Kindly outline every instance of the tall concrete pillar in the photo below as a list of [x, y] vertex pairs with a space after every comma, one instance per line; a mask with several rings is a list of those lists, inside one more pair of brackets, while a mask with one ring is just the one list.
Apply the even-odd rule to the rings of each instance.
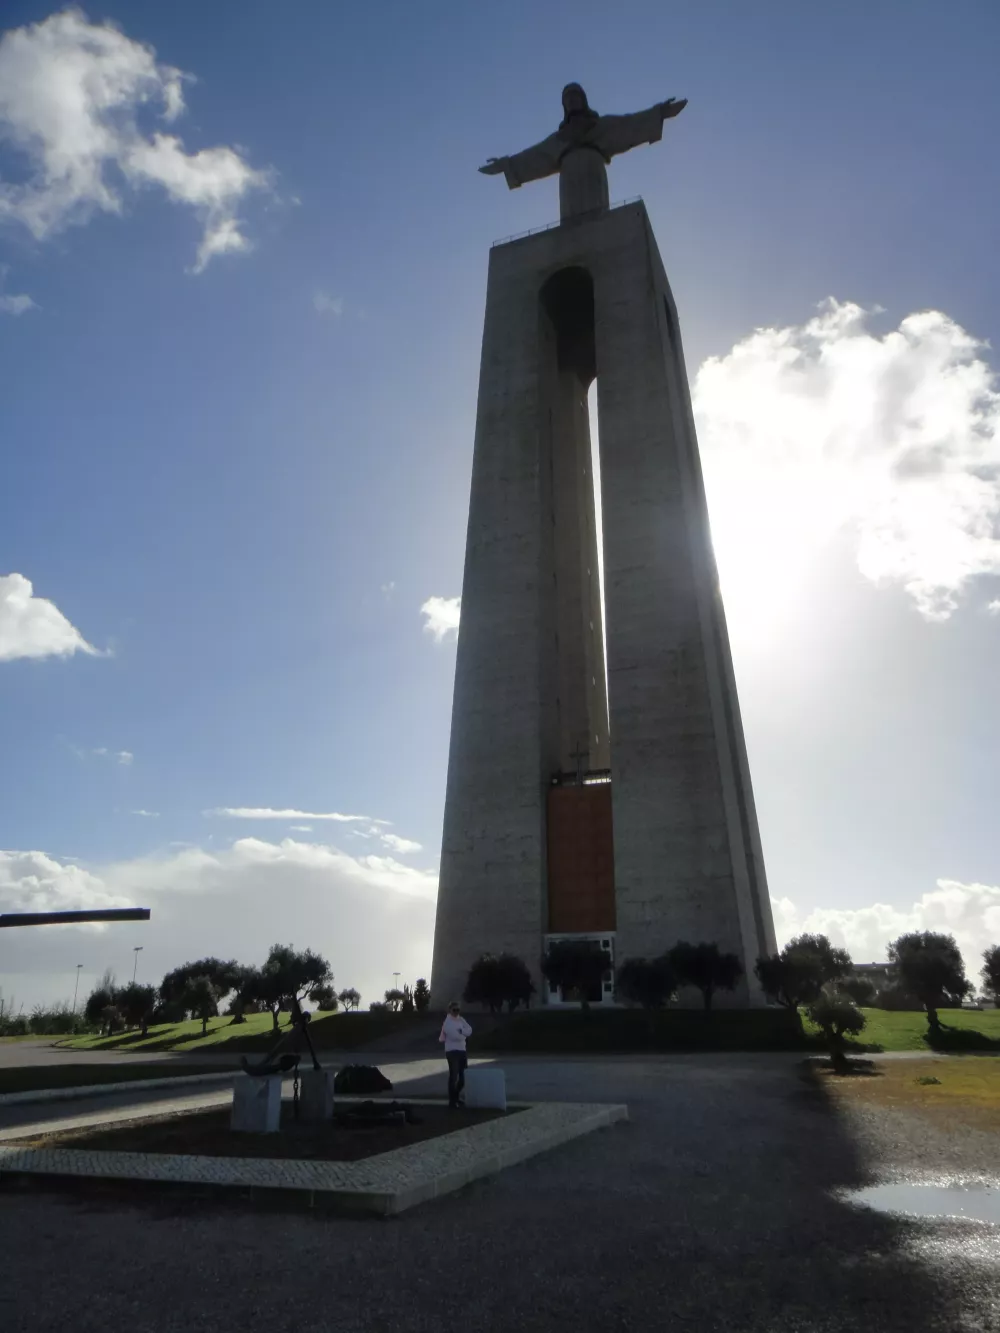
[[[680, 939], [713, 941], [742, 957], [747, 975], [732, 1000], [743, 1005], [760, 999], [751, 971], [757, 954], [774, 949], [773, 925], [674, 303], [643, 204], [636, 202], [495, 247], [491, 250], [431, 988], [439, 1003], [461, 993], [470, 964], [482, 952], [510, 951], [524, 959], [536, 978], [549, 924], [546, 805], [556, 775], [610, 769], [613, 817], [615, 957], [652, 956]], [[597, 374], [608, 657], [605, 683], [586, 393]]]

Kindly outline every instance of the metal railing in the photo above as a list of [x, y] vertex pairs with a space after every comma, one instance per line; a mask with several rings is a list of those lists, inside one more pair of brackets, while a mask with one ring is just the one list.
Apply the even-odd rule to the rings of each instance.
[[571, 226], [575, 223], [585, 221], [615, 209], [642, 202], [642, 196], [637, 196], [617, 201], [609, 205], [607, 209], [599, 209], [576, 215], [568, 219], [555, 221], [492, 241], [490, 249], [508, 243], [564, 226]]

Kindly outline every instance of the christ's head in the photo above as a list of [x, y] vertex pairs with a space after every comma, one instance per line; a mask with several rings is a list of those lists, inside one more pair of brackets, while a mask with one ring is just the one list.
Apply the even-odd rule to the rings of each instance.
[[564, 115], [567, 119], [572, 116], [587, 112], [590, 110], [586, 94], [582, 86], [577, 83], [568, 83], [562, 91], [562, 103]]

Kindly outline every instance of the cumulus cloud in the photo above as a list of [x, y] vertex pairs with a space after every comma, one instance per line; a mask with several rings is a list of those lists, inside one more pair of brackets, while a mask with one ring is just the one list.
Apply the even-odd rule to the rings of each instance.
[[422, 845], [415, 841], [400, 837], [391, 833], [383, 833], [379, 835], [383, 844], [400, 855], [412, 854], [422, 850]]
[[367, 815], [344, 814], [336, 812], [318, 813], [298, 810], [248, 807], [216, 808], [202, 812], [207, 817], [223, 817], [254, 820], [274, 820], [289, 821], [296, 820], [327, 821], [343, 823], [363, 822], [371, 824], [385, 823], [385, 821], [373, 820]]
[[313, 294], [312, 303], [315, 311], [320, 314], [326, 314], [338, 317], [343, 314], [345, 306], [344, 299], [340, 297], [334, 297], [323, 291], [318, 290]]
[[131, 812], [133, 815], [146, 818], [159, 818], [161, 813], [142, 809], [138, 809]]
[[77, 652], [92, 655], [100, 655], [98, 650], [88, 643], [81, 634], [51, 601], [34, 595], [32, 583], [18, 572], [0, 577], [0, 661], [53, 656], [69, 656]]
[[1000, 615], [1000, 599], [996, 599], [989, 602], [986, 609], [992, 615]]
[[315, 948], [330, 959], [339, 986], [358, 986], [366, 1000], [381, 997], [387, 956], [410, 981], [429, 972], [437, 876], [386, 857], [354, 857], [330, 845], [286, 839], [276, 843], [245, 837], [223, 852], [185, 846], [163, 854], [86, 868], [67, 865], [42, 852], [0, 852], [0, 906], [4, 910], [51, 910], [70, 907], [137, 905], [151, 908], [151, 920], [120, 938], [108, 927], [98, 947], [88, 943], [82, 927], [54, 927], [46, 931], [25, 931], [5, 973], [5, 988], [27, 1004], [71, 993], [75, 963], [84, 962], [81, 995], [107, 964], [121, 959], [122, 975], [131, 965], [131, 947], [137, 940], [143, 944], [142, 969], [152, 981], [182, 961], [211, 954], [260, 962], [276, 939]]
[[780, 946], [793, 936], [805, 932], [826, 934], [838, 946], [847, 948], [855, 962], [877, 962], [886, 960], [888, 943], [904, 932], [929, 930], [953, 934], [965, 958], [967, 973], [977, 981], [982, 952], [988, 946], [1000, 942], [1000, 887], [941, 879], [933, 889], [911, 905], [902, 906], [879, 903], [854, 909], [832, 908], [815, 908], [804, 914], [787, 898], [773, 900], [776, 933]]
[[66, 858], [60, 861], [40, 851], [0, 851], [0, 911], [35, 912], [70, 910], [100, 909], [132, 905], [132, 899], [108, 886], [103, 879]]
[[0, 138], [20, 156], [24, 177], [0, 183], [0, 217], [23, 225], [39, 241], [71, 225], [84, 223], [96, 212], [122, 213], [126, 190], [160, 187], [172, 202], [190, 207], [204, 226], [194, 271], [201, 271], [214, 255], [249, 249], [237, 212], [249, 193], [267, 186], [268, 173], [252, 168], [238, 150], [224, 145], [189, 152], [177, 135], [139, 124], [155, 116], [166, 127], [178, 119], [185, 109], [184, 84], [191, 77], [157, 61], [154, 49], [130, 38], [111, 22], [91, 23], [79, 9], [71, 8], [32, 25], [8, 31], [0, 41]]
[[974, 577], [1000, 572], [1000, 393], [983, 344], [942, 312], [925, 311], [908, 315], [896, 328], [880, 334], [870, 327], [878, 312], [830, 299], [802, 326], [758, 329], [724, 356], [707, 359], [694, 379], [693, 394], [723, 588], [752, 615], [808, 568], [809, 561], [839, 533], [851, 533], [859, 572], [873, 583], [903, 587], [926, 618], [947, 619]]
[[0, 313], [9, 314], [16, 317], [32, 309], [37, 309], [36, 304], [28, 294], [6, 294], [0, 293]]
[[461, 597], [447, 598], [432, 596], [423, 603], [420, 609], [421, 613], [425, 618], [424, 631], [432, 635], [436, 642], [441, 642], [450, 634], [457, 636], [460, 619]]

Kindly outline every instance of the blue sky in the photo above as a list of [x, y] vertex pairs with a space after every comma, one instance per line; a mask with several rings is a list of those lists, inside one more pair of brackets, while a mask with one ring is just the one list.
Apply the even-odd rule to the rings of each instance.
[[155, 918], [140, 931], [52, 931], [0, 942], [0, 984], [25, 1002], [68, 993], [74, 964], [126, 973], [137, 942], [150, 977], [201, 951], [261, 957], [275, 938], [324, 948], [339, 980], [374, 998], [395, 972], [427, 973], [445, 773], [455, 633], [429, 634], [424, 603], [459, 596], [489, 243], [557, 216], [554, 180], [510, 192], [474, 168], [551, 132], [565, 81], [581, 80], [598, 111], [632, 111], [671, 95], [691, 98], [660, 144], [614, 161], [611, 198], [645, 197], [682, 316], [778, 931], [825, 927], [867, 957], [907, 924], [954, 928], [969, 954], [1000, 937], [1000, 856], [994, 811], [1000, 726], [995, 680], [1000, 628], [1000, 415], [995, 397], [1000, 322], [995, 135], [1000, 109], [994, 66], [1000, 14], [993, 2], [895, 7], [665, 3], [372, 6], [135, 0], [74, 12], [12, 0], [0, 53], [0, 574], [0, 907], [149, 901]]

